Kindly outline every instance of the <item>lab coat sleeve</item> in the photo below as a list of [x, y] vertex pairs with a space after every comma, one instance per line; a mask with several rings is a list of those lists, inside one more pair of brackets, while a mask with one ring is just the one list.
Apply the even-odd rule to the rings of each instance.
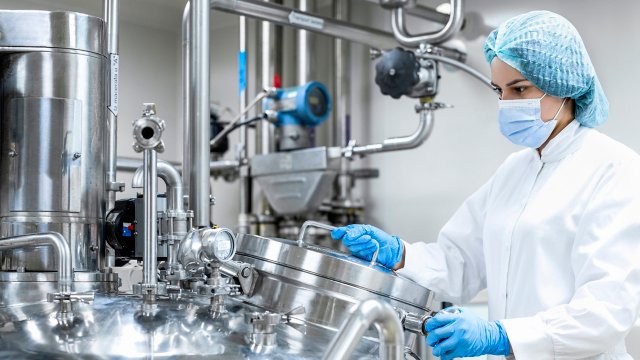
[[410, 244], [405, 242], [406, 251], [404, 268], [397, 272], [411, 279], [435, 292], [439, 299], [455, 303], [465, 303], [472, 299], [478, 292], [486, 287], [486, 274], [482, 241], [483, 225], [486, 212], [486, 205], [493, 182], [492, 178], [464, 202], [442, 229], [435, 244], [422, 242]]
[[637, 160], [630, 165], [611, 165], [592, 193], [587, 206], [578, 222], [577, 231], [570, 260], [575, 277], [575, 293], [569, 303], [554, 307], [530, 317], [501, 320], [508, 335], [515, 356], [517, 360], [542, 359], [575, 359], [593, 356], [612, 349], [622, 341], [633, 325], [638, 315], [640, 303], [640, 166]]

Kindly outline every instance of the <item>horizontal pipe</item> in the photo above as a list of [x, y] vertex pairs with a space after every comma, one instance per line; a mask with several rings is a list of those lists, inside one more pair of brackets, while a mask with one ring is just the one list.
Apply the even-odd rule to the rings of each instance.
[[[240, 163], [236, 160], [222, 160], [218, 161], [213, 161], [209, 162], [210, 175], [214, 175], [221, 171], [227, 171], [239, 168]], [[134, 172], [144, 164], [141, 159], [126, 157], [118, 157], [117, 166], [119, 171]], [[180, 163], [175, 161], [166, 161], [166, 163], [176, 168], [177, 171], [182, 174], [182, 169]], [[162, 161], [160, 159], [159, 163]]]
[[410, 34], [407, 30], [405, 20], [405, 9], [401, 7], [396, 8], [392, 10], [392, 29], [395, 37], [402, 45], [410, 47], [416, 47], [424, 43], [437, 45], [450, 39], [461, 29], [463, 21], [463, 0], [450, 0], [451, 10], [448, 21], [443, 28], [437, 31], [433, 32], [415, 35]]
[[[171, 210], [184, 211], [184, 196], [182, 178], [180, 173], [177, 168], [168, 162], [163, 160], [157, 160], [157, 174], [158, 178], [162, 179], [166, 186], [167, 202], [167, 209]], [[140, 166], [135, 172], [132, 179], [132, 188], [142, 188], [144, 183], [144, 167]]]
[[[386, 49], [398, 46], [398, 42], [392, 33], [332, 18], [323, 17], [272, 3], [255, 0], [211, 0], [211, 9], [253, 18], [299, 29], [307, 30], [329, 36], [367, 45], [375, 48]], [[308, 26], [301, 22], [291, 21], [290, 17], [292, 13], [316, 19], [315, 24], [323, 24], [320, 26]], [[457, 50], [441, 46], [444, 54], [462, 62], [466, 59], [466, 54]]]
[[491, 84], [491, 80], [486, 76], [477, 70], [468, 65], [461, 62], [447, 57], [429, 54], [417, 54], [416, 56], [420, 58], [429, 59], [444, 63], [450, 65], [459, 69], [465, 72], [474, 77], [495, 92], [495, 88]]
[[58, 260], [58, 291], [62, 293], [69, 293], [71, 290], [71, 285], [73, 280], [73, 276], [71, 252], [69, 244], [61, 234], [54, 232], [44, 232], [46, 233], [31, 234], [9, 237], [0, 239], [0, 251], [5, 250], [23, 248], [29, 248], [39, 246], [52, 246], [57, 254]]
[[418, 127], [414, 133], [408, 136], [385, 139], [382, 143], [359, 146], [356, 146], [352, 148], [347, 147], [343, 149], [343, 153], [349, 153], [360, 156], [376, 153], [412, 149], [422, 145], [430, 135], [433, 129], [434, 119], [434, 110], [428, 109], [420, 111], [420, 115]]
[[[256, 0], [211, 0], [211, 8], [215, 10], [246, 16], [280, 25], [291, 26], [295, 28], [306, 30], [379, 48], [388, 48], [398, 46], [392, 34], [380, 30], [359, 25], [326, 17], [319, 16], [280, 5]], [[292, 12], [314, 20], [310, 22], [298, 21], [294, 18], [289, 19]], [[309, 23], [313, 23], [310, 27]]]
[[395, 312], [391, 306], [385, 303], [374, 300], [366, 300], [358, 305], [354, 312], [349, 316], [329, 345], [327, 352], [323, 356], [323, 360], [348, 360], [365, 332], [371, 325], [375, 326], [378, 332], [380, 344], [379, 358], [385, 360], [399, 360], [403, 359], [403, 348], [404, 342], [402, 326]]

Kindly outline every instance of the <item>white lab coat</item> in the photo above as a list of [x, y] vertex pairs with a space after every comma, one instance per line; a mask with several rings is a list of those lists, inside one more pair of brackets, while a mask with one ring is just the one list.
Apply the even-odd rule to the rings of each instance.
[[570, 359], [632, 359], [625, 350], [624, 339], [638, 315], [640, 304], [640, 157], [633, 151], [595, 130], [583, 127], [574, 120], [545, 147], [540, 158], [536, 150], [526, 149], [510, 155], [488, 182], [466, 200], [440, 232], [437, 242], [406, 244], [405, 268], [398, 272], [431, 289], [444, 299], [456, 303], [468, 303], [481, 289], [488, 288], [489, 319], [502, 321], [517, 360]]

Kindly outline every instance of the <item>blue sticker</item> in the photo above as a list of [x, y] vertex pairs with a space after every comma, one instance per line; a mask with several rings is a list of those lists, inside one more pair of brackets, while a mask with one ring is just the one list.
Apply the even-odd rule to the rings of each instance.
[[242, 51], [238, 53], [239, 79], [239, 91], [240, 95], [244, 90], [246, 90], [247, 85], [246, 74], [247, 76], [246, 65], [246, 51]]

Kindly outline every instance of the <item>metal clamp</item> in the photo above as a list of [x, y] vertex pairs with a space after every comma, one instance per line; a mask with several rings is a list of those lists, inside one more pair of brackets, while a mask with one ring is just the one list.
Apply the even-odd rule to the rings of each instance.
[[125, 183], [123, 182], [119, 182], [115, 181], [117, 182], [108, 182], [106, 183], [107, 187], [107, 191], [116, 192], [124, 192], [125, 190]]
[[252, 296], [255, 289], [255, 286], [259, 277], [257, 270], [255, 270], [254, 266], [249, 264], [237, 261], [229, 261], [220, 265], [220, 271], [225, 274], [233, 277], [237, 278], [243, 293], [248, 296]]
[[301, 315], [305, 314], [305, 309], [303, 306], [299, 306], [283, 314], [277, 313], [273, 313], [268, 311], [264, 312], [245, 313], [245, 321], [252, 327], [247, 337], [248, 342], [254, 346], [272, 346], [276, 345], [276, 337], [275, 326], [282, 324], [287, 324], [299, 330], [298, 324], [292, 322], [298, 319], [293, 318], [294, 315]]
[[87, 304], [92, 304], [96, 295], [92, 292], [79, 293], [59, 292], [47, 294], [47, 301], [51, 303], [57, 303], [59, 306], [58, 310], [56, 314], [56, 318], [61, 325], [67, 325], [71, 324], [75, 315], [74, 314], [72, 306], [73, 303], [81, 302]]
[[[300, 230], [297, 242], [298, 247], [304, 247], [305, 245], [304, 238], [306, 234], [308, 228], [311, 227], [319, 228], [331, 231], [335, 230], [337, 227], [330, 225], [311, 220], [309, 220], [304, 222]], [[376, 250], [373, 255], [369, 266], [372, 267], [377, 264], [377, 260], [380, 248], [379, 242], [372, 238], [376, 245]]]
[[47, 301], [52, 303], [57, 302], [81, 302], [87, 304], [91, 304], [95, 298], [95, 294], [92, 292], [88, 292], [84, 293], [47, 293]]
[[456, 314], [460, 312], [459, 309], [454, 307], [455, 308], [449, 308], [438, 311], [429, 311], [423, 314], [417, 314], [406, 311], [398, 308], [394, 308], [402, 325], [404, 330], [423, 336], [427, 336], [429, 334], [426, 330], [426, 323], [432, 318], [441, 312], [446, 312]]

